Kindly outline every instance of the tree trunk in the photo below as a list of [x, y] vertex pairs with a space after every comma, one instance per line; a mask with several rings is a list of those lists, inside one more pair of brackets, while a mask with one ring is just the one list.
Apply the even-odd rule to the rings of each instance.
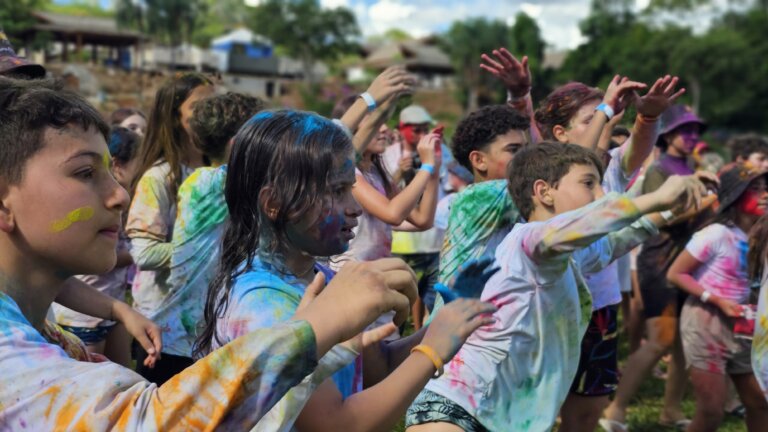
[[478, 92], [475, 86], [471, 86], [468, 90], [467, 102], [467, 106], [466, 108], [468, 113], [474, 112], [478, 107]]

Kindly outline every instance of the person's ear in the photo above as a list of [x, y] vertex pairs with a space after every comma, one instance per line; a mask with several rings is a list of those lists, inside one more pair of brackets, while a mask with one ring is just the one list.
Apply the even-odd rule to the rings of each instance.
[[486, 172], [488, 169], [488, 167], [485, 155], [483, 152], [476, 150], [472, 150], [468, 156], [470, 163], [475, 171], [480, 172]]
[[279, 203], [275, 202], [271, 197], [272, 193], [272, 188], [268, 186], [261, 189], [259, 193], [259, 203], [263, 212], [270, 220], [274, 222], [277, 218], [278, 215]]
[[533, 187], [533, 195], [534, 199], [543, 205], [547, 207], [554, 207], [554, 198], [553, 193], [554, 189], [546, 181], [539, 179], [534, 182]]
[[567, 134], [567, 129], [561, 125], [555, 125], [552, 129], [553, 135], [556, 140], [561, 143], [568, 143], [569, 141], [568, 132]]
[[15, 217], [10, 204], [10, 188], [4, 181], [0, 180], [0, 231], [7, 233], [9, 233], [13, 231], [15, 227]]

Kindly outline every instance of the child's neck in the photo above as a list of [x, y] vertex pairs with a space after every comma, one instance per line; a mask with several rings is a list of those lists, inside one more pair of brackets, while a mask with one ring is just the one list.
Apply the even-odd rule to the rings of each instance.
[[756, 218], [750, 215], [739, 212], [734, 221], [735, 225], [739, 228], [745, 233], [749, 233], [752, 227], [756, 221]]
[[370, 170], [373, 165], [373, 154], [368, 152], [365, 152], [362, 157], [359, 163], [358, 164], [359, 169], [362, 171], [366, 171]]
[[529, 222], [545, 221], [550, 219], [555, 216], [554, 211], [541, 205], [537, 205], [532, 212], [527, 220]]
[[[260, 259], [267, 262], [273, 266], [279, 271], [289, 273], [300, 279], [311, 281], [314, 275], [313, 271], [315, 263], [315, 258], [302, 252], [299, 250], [288, 245], [280, 245], [275, 253], [270, 254], [262, 249], [260, 253]], [[259, 242], [262, 246], [270, 244], [270, 240], [269, 235], [261, 234]]]
[[[53, 272], [40, 271], [40, 264], [27, 257], [19, 257], [2, 253], [0, 257], [0, 290], [12, 298], [20, 308], [22, 313], [38, 332], [43, 328], [48, 309], [58, 294], [64, 282], [69, 276], [57, 275]], [[7, 252], [9, 248], [3, 248]]]

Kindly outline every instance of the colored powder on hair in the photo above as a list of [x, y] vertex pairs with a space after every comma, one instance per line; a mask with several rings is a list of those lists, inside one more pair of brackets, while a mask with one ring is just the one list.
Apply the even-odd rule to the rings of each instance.
[[301, 136], [305, 137], [312, 134], [322, 130], [325, 125], [323, 120], [313, 115], [307, 115], [304, 119], [298, 126], [302, 127], [301, 128]]
[[274, 113], [270, 111], [265, 111], [258, 113], [251, 117], [246, 124], [251, 125], [259, 121], [265, 120], [273, 117]]
[[68, 213], [65, 218], [53, 222], [50, 227], [51, 231], [55, 233], [63, 231], [69, 228], [73, 223], [90, 220], [94, 214], [94, 209], [89, 206], [78, 208]]

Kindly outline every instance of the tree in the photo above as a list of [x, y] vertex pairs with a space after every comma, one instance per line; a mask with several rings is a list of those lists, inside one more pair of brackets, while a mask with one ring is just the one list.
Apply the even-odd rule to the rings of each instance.
[[[178, 46], [183, 42], [190, 42], [194, 33], [198, 19], [204, 12], [206, 5], [203, 0], [116, 0], [116, 16], [118, 25], [135, 28], [142, 32], [150, 35], [156, 40], [174, 47]], [[171, 67], [175, 68], [175, 50], [171, 50]]]
[[10, 41], [17, 49], [23, 46], [23, 41], [15, 37], [21, 32], [36, 24], [31, 12], [41, 9], [48, 4], [47, 0], [0, 0], [0, 29], [4, 29]]
[[355, 16], [351, 10], [341, 7], [333, 9], [323, 9], [317, 0], [265, 0], [255, 7], [249, 15], [248, 25], [254, 32], [265, 36], [271, 40], [288, 55], [299, 59], [302, 65], [305, 81], [311, 84], [314, 80], [312, 69], [317, 61], [336, 61], [340, 56], [357, 50], [357, 44], [354, 40], [360, 33]]
[[503, 22], [496, 20], [491, 21], [483, 18], [472, 18], [467, 20], [454, 22], [441, 40], [442, 47], [448, 54], [457, 74], [459, 90], [459, 98], [464, 104], [468, 112], [474, 111], [480, 104], [480, 98], [493, 102], [500, 102], [498, 93], [494, 96], [494, 89], [498, 87], [494, 78], [479, 68], [481, 53], [489, 53], [493, 50], [508, 45], [511, 39], [511, 32], [509, 27]]

